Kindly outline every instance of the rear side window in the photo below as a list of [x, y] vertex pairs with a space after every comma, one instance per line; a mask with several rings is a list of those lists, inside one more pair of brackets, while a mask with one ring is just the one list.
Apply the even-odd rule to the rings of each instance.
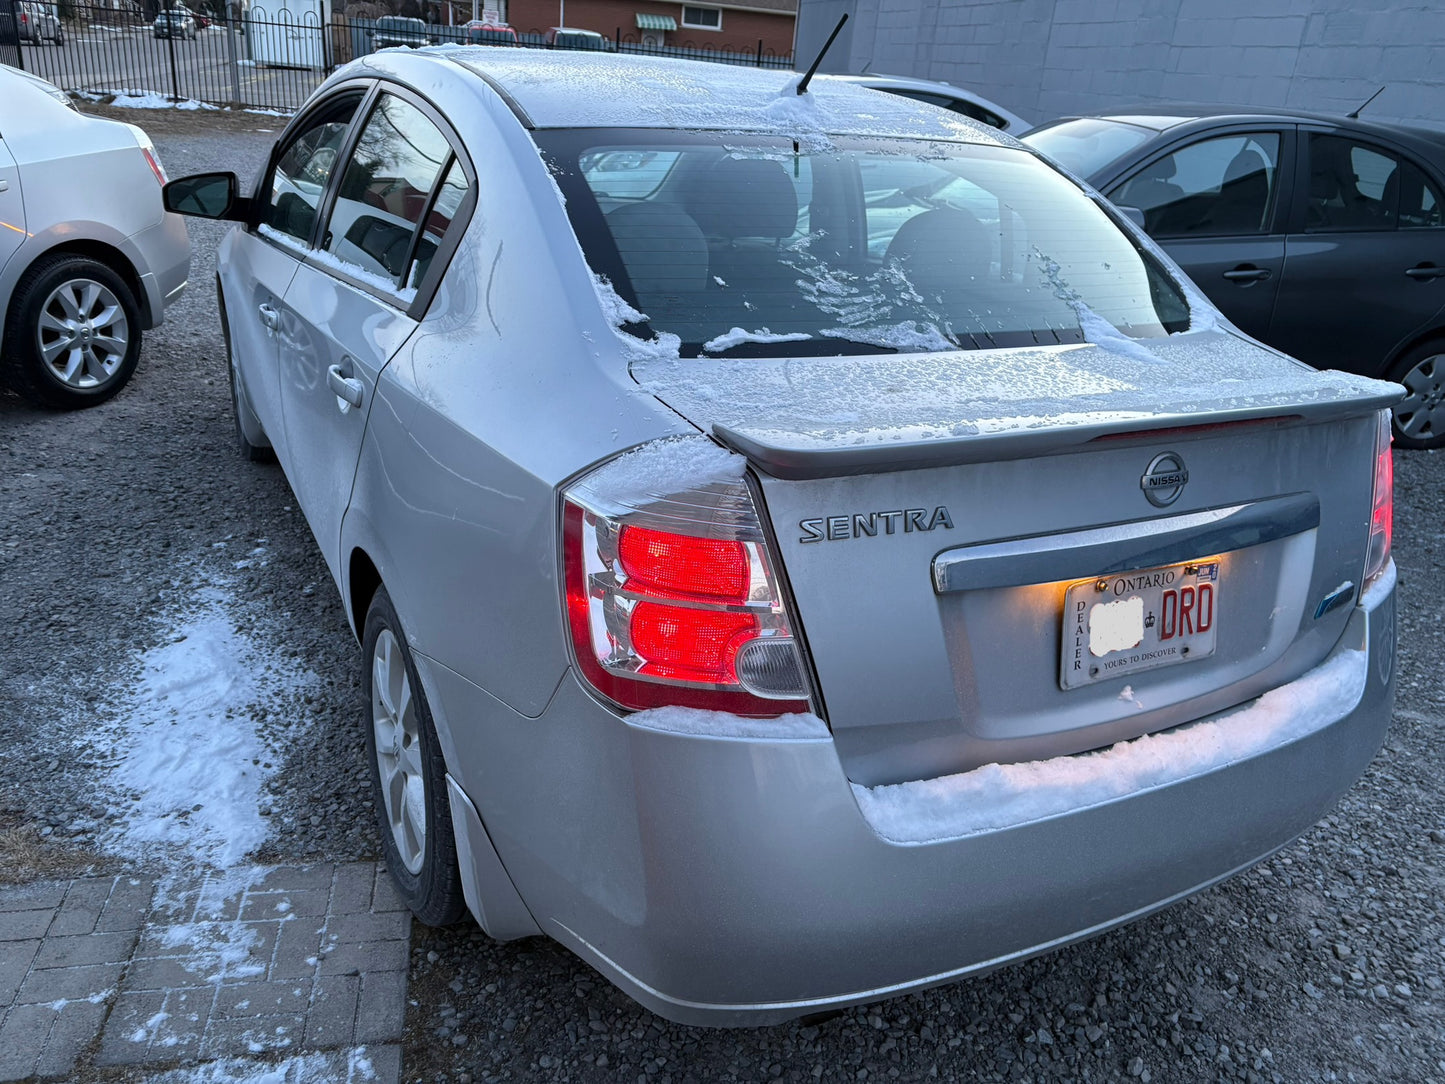
[[1143, 210], [1146, 230], [1155, 237], [1215, 236], [1261, 234], [1268, 228], [1276, 192], [1281, 136], [1277, 133], [1253, 133], [1222, 136], [1195, 142], [1153, 161], [1108, 193], [1116, 204]]
[[[653, 331], [674, 333], [689, 356], [739, 352], [758, 355], [917, 352], [1086, 341], [1085, 323], [1095, 330], [1106, 323], [1134, 337], [1158, 336], [1187, 327], [1188, 309], [1173, 282], [1075, 185], [1027, 152], [1006, 148], [914, 141], [843, 140], [811, 152], [787, 140], [757, 134], [554, 133], [539, 138], [565, 192], [566, 206], [592, 268], [648, 317]], [[619, 197], [596, 164], [604, 154], [626, 161], [651, 154], [670, 158], [669, 171], [641, 196]]]
[[1307, 201], [1307, 229], [1318, 232], [1370, 231], [1393, 230], [1397, 224], [1400, 177], [1399, 160], [1393, 154], [1346, 137], [1311, 135], [1309, 142], [1309, 191]]
[[910, 89], [884, 87], [878, 88], [893, 94], [949, 110], [1001, 130], [1007, 127], [1007, 122], [1000, 116], [974, 103], [964, 99]]
[[413, 240], [428, 213], [437, 183], [453, 158], [450, 145], [435, 125], [414, 105], [393, 95], [383, 94], [366, 122], [343, 175], [322, 247], [353, 272], [360, 271], [365, 278], [380, 280], [390, 289], [398, 288], [406, 276], [409, 261], [414, 257]]

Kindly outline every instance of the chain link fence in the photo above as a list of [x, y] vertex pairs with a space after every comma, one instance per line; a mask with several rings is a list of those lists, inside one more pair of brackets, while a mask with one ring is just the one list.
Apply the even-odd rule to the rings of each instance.
[[[0, 0], [0, 61], [36, 74], [64, 89], [102, 100], [117, 94], [147, 102], [159, 98], [283, 111], [294, 111], [336, 67], [377, 48], [377, 20], [337, 17], [324, 26], [315, 11], [294, 15], [287, 9], [252, 5], [239, 19], [194, 13], [162, 14], [151, 22], [131, 0], [111, 0], [117, 6], [68, 4], [58, 31], [32, 38], [20, 32], [24, 9], [40, 6], [51, 12], [59, 9], [12, 0]], [[777, 69], [791, 69], [792, 54], [776, 54], [759, 42], [756, 51], [719, 50], [688, 43], [664, 46], [642, 41], [619, 28], [612, 36], [592, 39], [592, 47], [609, 52], [666, 56]], [[428, 43], [467, 43], [466, 27], [430, 24], [415, 32]], [[517, 31], [517, 45], [491, 47], [552, 48], [542, 31]], [[384, 27], [381, 44], [388, 44]]]

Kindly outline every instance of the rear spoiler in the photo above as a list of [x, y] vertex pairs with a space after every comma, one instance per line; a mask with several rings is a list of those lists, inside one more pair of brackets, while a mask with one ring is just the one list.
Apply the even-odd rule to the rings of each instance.
[[1095, 441], [1169, 439], [1215, 431], [1226, 426], [1255, 425], [1286, 426], [1324, 422], [1355, 417], [1391, 407], [1403, 397], [1404, 389], [1397, 387], [1392, 391], [1315, 401], [1290, 401], [1200, 413], [1164, 413], [1122, 418], [1101, 415], [1100, 419], [919, 440], [888, 440], [886, 432], [869, 435], [867, 443], [825, 443], [813, 441], [803, 433], [714, 424], [711, 431], [718, 441], [747, 458], [758, 469], [780, 479], [801, 480], [919, 469], [1064, 454]]

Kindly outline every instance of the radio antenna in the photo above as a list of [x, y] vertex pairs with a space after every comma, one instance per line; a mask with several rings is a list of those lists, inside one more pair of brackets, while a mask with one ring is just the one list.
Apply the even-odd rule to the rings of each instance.
[[1355, 110], [1347, 115], [1347, 119], [1359, 119], [1360, 112], [1378, 97], [1387, 88], [1383, 85], [1380, 89]]
[[797, 86], [796, 91], [799, 96], [807, 92], [808, 85], [824, 57], [848, 19], [848, 15], [845, 11], [841, 16], [837, 24], [807, 72]]

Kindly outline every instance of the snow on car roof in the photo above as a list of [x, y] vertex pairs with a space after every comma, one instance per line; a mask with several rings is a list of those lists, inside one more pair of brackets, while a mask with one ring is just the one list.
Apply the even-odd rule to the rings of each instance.
[[901, 98], [886, 97], [864, 87], [818, 74], [804, 96], [794, 92], [800, 73], [669, 58], [578, 51], [502, 50], [484, 46], [445, 45], [411, 52], [413, 56], [442, 58], [480, 76], [505, 95], [527, 124], [535, 128], [671, 128], [701, 130], [791, 132], [802, 130], [835, 135], [923, 138], [979, 143], [1013, 143], [992, 128]]

